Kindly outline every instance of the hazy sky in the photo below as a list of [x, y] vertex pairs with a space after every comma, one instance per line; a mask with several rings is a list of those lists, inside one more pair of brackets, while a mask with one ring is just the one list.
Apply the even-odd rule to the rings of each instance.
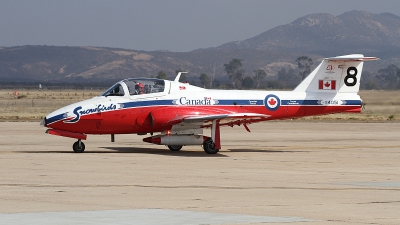
[[315, 13], [329, 13], [336, 16], [352, 10], [361, 10], [376, 13], [389, 12], [400, 16], [400, 0], [395, 0], [0, 0], [0, 46], [33, 45], [84, 46], [115, 47], [151, 51], [155, 50], [184, 51], [189, 51], [200, 48], [214, 47], [232, 41], [244, 40], [250, 38], [277, 26], [287, 24], [302, 16]]

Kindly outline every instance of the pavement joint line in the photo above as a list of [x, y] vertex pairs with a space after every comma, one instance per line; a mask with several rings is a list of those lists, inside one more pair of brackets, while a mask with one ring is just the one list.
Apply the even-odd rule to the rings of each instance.
[[49, 212], [19, 213], [4, 214], [0, 214], [0, 224], [11, 224], [18, 225], [27, 224], [36, 225], [65, 224], [91, 225], [116, 224], [156, 225], [172, 225], [176, 224], [197, 225], [210, 224], [208, 225], [255, 223], [278, 223], [310, 222], [314, 220], [297, 217], [257, 216], [252, 215], [234, 214], [222, 213], [202, 212], [162, 209], [135, 209], [131, 210], [107, 210], [85, 211]]

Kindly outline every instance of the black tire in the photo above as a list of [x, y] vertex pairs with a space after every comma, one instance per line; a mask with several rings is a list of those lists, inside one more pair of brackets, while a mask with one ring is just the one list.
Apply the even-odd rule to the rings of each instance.
[[204, 140], [203, 147], [204, 151], [208, 154], [215, 154], [220, 151], [218, 150], [220, 149], [215, 149], [215, 145], [211, 138], [208, 138], [205, 142]]
[[80, 153], [84, 152], [85, 148], [85, 146], [83, 142], [80, 143], [80, 147], [79, 145], [79, 141], [76, 141], [73, 145], [73, 151], [76, 153]]
[[183, 145], [168, 145], [167, 147], [172, 151], [177, 151], [181, 150], [182, 146]]

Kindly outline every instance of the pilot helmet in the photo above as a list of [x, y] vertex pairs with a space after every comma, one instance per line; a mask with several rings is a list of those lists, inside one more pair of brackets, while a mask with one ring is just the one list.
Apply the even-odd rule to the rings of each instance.
[[135, 89], [141, 91], [145, 90], [144, 89], [144, 85], [142, 83], [138, 83], [135, 85]]

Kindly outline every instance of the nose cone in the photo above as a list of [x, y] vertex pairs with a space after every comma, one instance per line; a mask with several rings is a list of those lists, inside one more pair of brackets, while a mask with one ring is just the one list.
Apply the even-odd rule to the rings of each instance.
[[49, 114], [45, 117], [41, 123], [42, 124], [46, 127], [51, 127], [51, 125], [57, 122], [61, 121], [65, 119], [68, 111], [66, 111], [66, 107], [64, 107]]
[[55, 122], [61, 121], [66, 118], [66, 112], [62, 112], [58, 114], [55, 113], [56, 111], [45, 116], [40, 123], [40, 126], [48, 127], [52, 127], [52, 124], [57, 123]]
[[[64, 107], [54, 111], [46, 116], [41, 123], [46, 127], [48, 127], [63, 130], [70, 130], [73, 124], [75, 128], [80, 119], [81, 115], [80, 111], [84, 108], [87, 112], [96, 112], [99, 100], [97, 97], [92, 99], [86, 100], [75, 103]], [[90, 110], [86, 109], [89, 108]]]
[[101, 118], [101, 112], [117, 110], [117, 103], [111, 103], [110, 100], [104, 97], [96, 97], [94, 98], [82, 101], [66, 106], [55, 111], [47, 115], [42, 123], [47, 127], [60, 130], [75, 132], [91, 132], [99, 126]]
[[[65, 123], [67, 119], [73, 119], [74, 116], [75, 118], [74, 109], [77, 109], [75, 108], [79, 107], [80, 103], [74, 103], [76, 104], [69, 105], [54, 111], [46, 116], [41, 123], [42, 124], [46, 127], [48, 127], [55, 128], [53, 127], [57, 125], [55, 124], [60, 124], [60, 122], [65, 121]], [[61, 124], [65, 124], [64, 122]]]
[[48, 127], [47, 126], [47, 124], [46, 117], [40, 122], [40, 126]]

